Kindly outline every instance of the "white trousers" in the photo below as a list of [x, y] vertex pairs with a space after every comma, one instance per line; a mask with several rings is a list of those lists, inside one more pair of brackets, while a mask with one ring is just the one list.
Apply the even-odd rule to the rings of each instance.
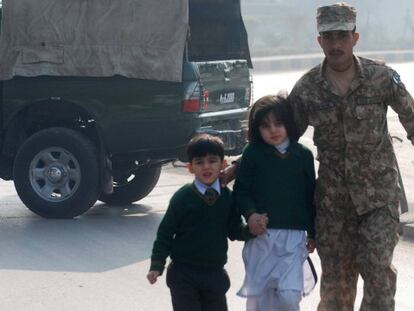
[[279, 291], [273, 288], [269, 288], [264, 291], [262, 295], [258, 296], [248, 297], [246, 304], [246, 311], [299, 311], [300, 307], [299, 305], [302, 298], [302, 292], [297, 290], [283, 290]]

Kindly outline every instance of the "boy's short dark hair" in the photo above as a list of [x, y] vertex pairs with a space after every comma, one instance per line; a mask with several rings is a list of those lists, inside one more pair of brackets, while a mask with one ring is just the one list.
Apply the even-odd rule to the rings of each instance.
[[188, 161], [190, 162], [196, 157], [203, 157], [209, 155], [215, 155], [219, 156], [222, 161], [224, 158], [224, 144], [222, 140], [218, 137], [207, 134], [198, 134], [190, 140], [187, 146], [187, 151]]
[[268, 95], [261, 98], [256, 101], [251, 108], [249, 113], [248, 128], [248, 138], [249, 142], [254, 144], [259, 142], [263, 142], [259, 128], [269, 113], [273, 113], [276, 119], [283, 124], [286, 129], [288, 137], [292, 141], [297, 141], [299, 138], [298, 131], [293, 118], [293, 114], [286, 95], [284, 94], [279, 94], [277, 95]]

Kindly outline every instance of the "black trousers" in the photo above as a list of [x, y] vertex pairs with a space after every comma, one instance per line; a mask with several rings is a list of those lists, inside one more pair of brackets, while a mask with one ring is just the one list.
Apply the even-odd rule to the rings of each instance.
[[184, 264], [172, 263], [168, 266], [166, 278], [167, 285], [170, 289], [174, 311], [227, 311], [226, 293], [230, 287], [230, 281], [226, 271], [222, 268], [216, 269], [206, 269]]

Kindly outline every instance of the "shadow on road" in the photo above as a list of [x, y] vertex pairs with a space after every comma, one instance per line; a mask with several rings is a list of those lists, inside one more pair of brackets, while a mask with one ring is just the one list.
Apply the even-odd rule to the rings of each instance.
[[97, 204], [87, 213], [82, 216], [72, 220], [45, 219], [38, 217], [33, 217], [22, 223], [17, 219], [9, 218], [5, 221], [0, 220], [0, 269], [33, 270], [83, 272], [101, 272], [127, 266], [149, 258], [153, 242], [162, 214], [152, 210], [151, 206], [139, 204], [134, 204], [123, 206], [110, 206], [102, 204]]

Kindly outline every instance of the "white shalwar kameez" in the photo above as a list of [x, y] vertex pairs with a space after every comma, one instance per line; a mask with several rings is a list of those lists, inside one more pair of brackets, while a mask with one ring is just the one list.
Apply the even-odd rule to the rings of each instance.
[[268, 229], [265, 233], [257, 237], [246, 242], [243, 251], [243, 258], [246, 272], [244, 282], [237, 295], [247, 298], [246, 311], [297, 311], [304, 291], [304, 283], [303, 266], [308, 254], [306, 246], [307, 237], [305, 231], [298, 230], [278, 229]]

